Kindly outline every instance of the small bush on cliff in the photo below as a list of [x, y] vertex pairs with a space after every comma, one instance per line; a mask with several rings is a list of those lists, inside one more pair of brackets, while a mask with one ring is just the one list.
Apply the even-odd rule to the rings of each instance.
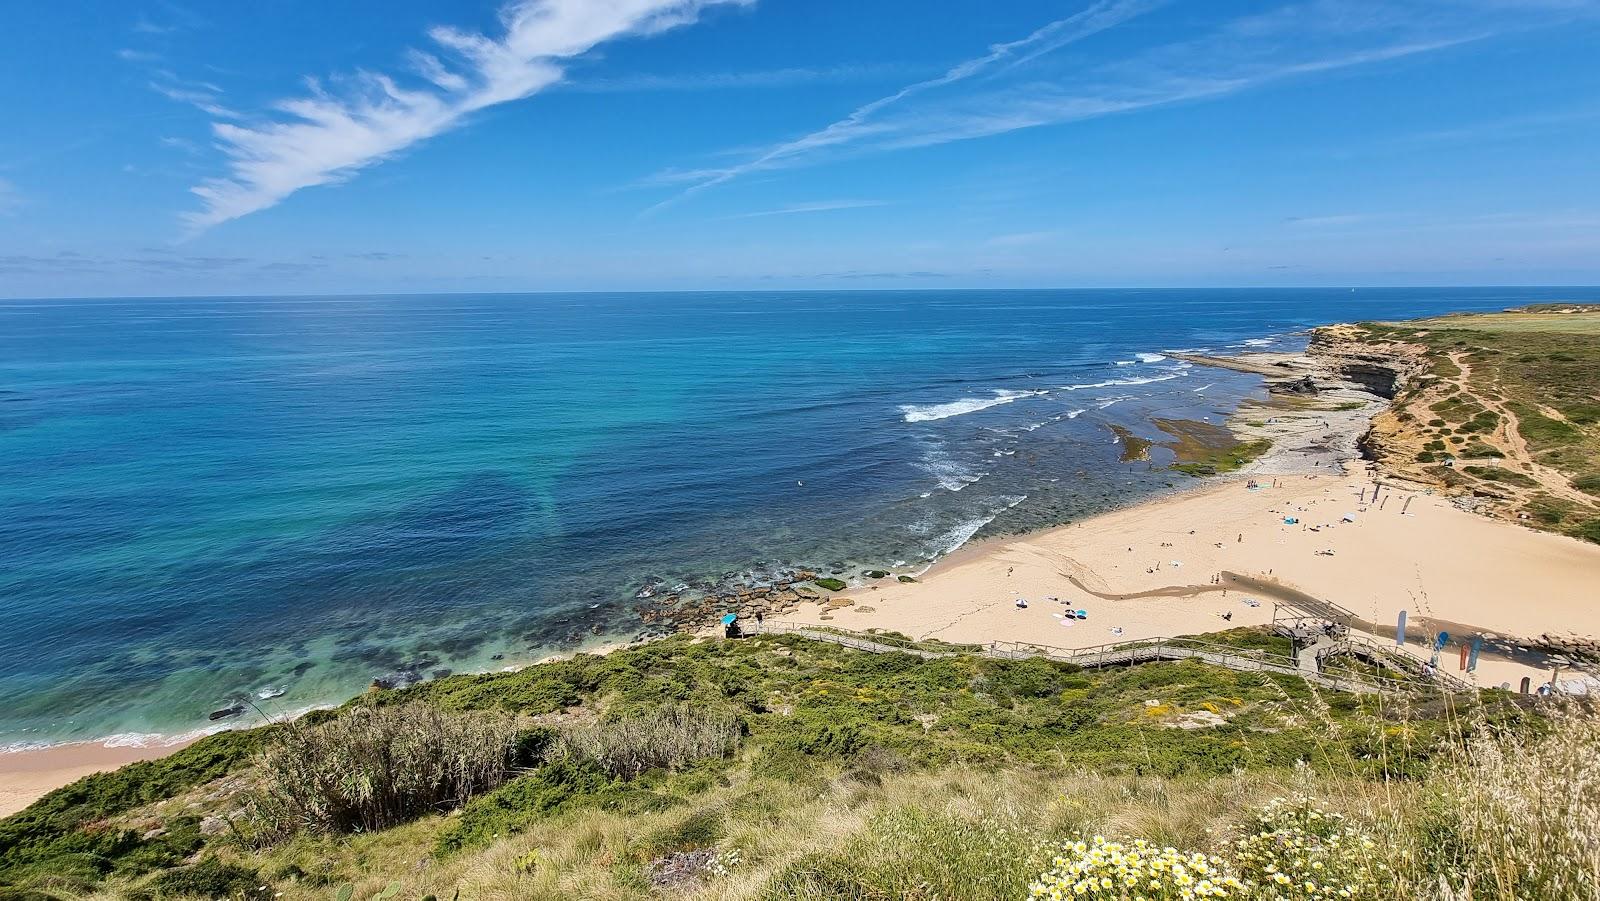
[[613, 776], [626, 779], [634, 778], [651, 769], [676, 769], [702, 759], [725, 756], [736, 744], [740, 734], [740, 722], [731, 712], [698, 710], [687, 706], [670, 706], [608, 717], [569, 729], [559, 738], [553, 754], [592, 762]]
[[517, 731], [509, 715], [482, 713], [448, 713], [426, 704], [415, 703], [384, 707], [356, 707], [327, 722], [309, 726], [296, 724], [285, 725], [259, 757], [264, 785], [249, 801], [248, 818], [267, 840], [305, 831], [335, 833], [384, 829], [424, 813], [452, 808], [504, 781], [517, 746]]

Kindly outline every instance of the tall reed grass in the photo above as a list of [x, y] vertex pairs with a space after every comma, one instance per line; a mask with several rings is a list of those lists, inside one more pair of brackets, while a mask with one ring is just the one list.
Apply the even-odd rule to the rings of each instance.
[[555, 756], [567, 756], [592, 761], [614, 776], [630, 780], [651, 769], [676, 769], [701, 759], [724, 756], [737, 745], [741, 729], [739, 719], [729, 711], [699, 709], [685, 705], [672, 705], [607, 717], [563, 730], [552, 751]]
[[342, 833], [385, 829], [426, 813], [454, 808], [476, 794], [493, 789], [507, 778], [518, 733], [511, 716], [485, 713], [449, 713], [424, 703], [381, 707], [356, 707], [320, 724], [287, 723], [259, 756], [260, 786], [247, 803], [245, 820], [257, 839], [268, 841], [302, 832]]

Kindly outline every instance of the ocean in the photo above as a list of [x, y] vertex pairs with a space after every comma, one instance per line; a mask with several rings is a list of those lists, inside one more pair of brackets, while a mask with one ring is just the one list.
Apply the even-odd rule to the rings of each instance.
[[1147, 463], [1120, 463], [1111, 423], [1159, 440], [1151, 416], [1221, 420], [1244, 398], [1261, 393], [1257, 377], [1177, 363], [1163, 351], [1296, 346], [1298, 329], [1338, 320], [1406, 317], [1572, 298], [1572, 289], [880, 291], [129, 299], [0, 301], [0, 748], [89, 739], [146, 743], [208, 727], [207, 712], [272, 685], [284, 694], [262, 705], [269, 715], [347, 699], [379, 676], [402, 679], [490, 669], [640, 633], [639, 596], [726, 584], [799, 567], [848, 576], [870, 567], [912, 574], [970, 539], [1066, 522], [1169, 489], [1184, 479]]

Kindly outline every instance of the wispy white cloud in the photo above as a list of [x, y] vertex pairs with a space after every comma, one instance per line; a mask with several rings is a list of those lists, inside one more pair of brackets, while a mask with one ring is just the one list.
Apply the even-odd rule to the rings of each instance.
[[0, 177], [0, 215], [10, 214], [21, 206], [21, 197], [15, 186], [7, 179]]
[[1018, 65], [1108, 29], [1159, 5], [1162, 0], [1097, 0], [1082, 12], [1047, 24], [1021, 39], [992, 46], [987, 53], [957, 64], [935, 78], [919, 81], [856, 109], [846, 117], [816, 131], [768, 149], [747, 162], [726, 168], [664, 175], [665, 179], [690, 183], [680, 195], [651, 209], [658, 209], [690, 195], [756, 171], [792, 165], [814, 152], [855, 143], [882, 133], [883, 129], [875, 120], [884, 111], [924, 93], [967, 80], [1003, 66]]
[[1278, 81], [1375, 64], [1447, 49], [1506, 33], [1595, 17], [1600, 5], [1592, 0], [1299, 0], [1263, 13], [1225, 20], [1195, 37], [1101, 60], [1063, 59], [1059, 51], [1145, 13], [1158, 4], [1152, 0], [1099, 0], [1080, 12], [956, 66], [937, 78], [918, 82], [860, 108], [822, 129], [760, 150], [731, 165], [657, 173], [652, 183], [680, 185], [679, 193], [651, 208], [651, 212], [707, 189], [761, 171], [806, 165], [843, 156], [928, 146], [1232, 95]]
[[641, 74], [611, 78], [571, 79], [561, 85], [562, 91], [587, 93], [656, 92], [674, 92], [785, 87], [824, 83], [846, 83], [906, 76], [909, 66], [896, 64], [863, 64], [820, 68], [796, 67], [753, 71], [661, 74]]
[[735, 214], [724, 218], [735, 219], [754, 218], [776, 216], [881, 207], [888, 205], [886, 200], [836, 200], [799, 203], [773, 209]]
[[120, 59], [128, 62], [141, 63], [159, 62], [163, 57], [158, 53], [127, 48], [123, 48], [116, 51], [116, 56]]
[[141, 16], [132, 27], [132, 31], [138, 34], [151, 35], [164, 35], [179, 31], [179, 26], [168, 24], [159, 24]]
[[428, 33], [434, 48], [411, 54], [411, 72], [402, 77], [365, 72], [346, 80], [349, 89], [337, 94], [313, 80], [306, 96], [277, 103], [274, 118], [249, 124], [215, 123], [212, 129], [228, 162], [228, 175], [207, 180], [193, 188], [203, 207], [183, 217], [190, 229], [200, 230], [265, 209], [306, 187], [338, 183], [425, 140], [460, 126], [474, 112], [530, 96], [561, 81], [565, 63], [604, 42], [623, 37], [651, 35], [694, 22], [707, 7], [748, 4], [755, 0], [514, 0], [499, 11], [503, 33], [495, 37], [442, 26]]
[[149, 82], [150, 89], [173, 101], [189, 105], [215, 118], [237, 119], [240, 115], [221, 103], [222, 88], [207, 82], [185, 82], [170, 72], [158, 71], [157, 77]]
[[1328, 215], [1291, 217], [1285, 220], [1287, 224], [1300, 227], [1334, 227], [1361, 223], [1370, 220], [1371, 216], [1364, 214], [1332, 214]]

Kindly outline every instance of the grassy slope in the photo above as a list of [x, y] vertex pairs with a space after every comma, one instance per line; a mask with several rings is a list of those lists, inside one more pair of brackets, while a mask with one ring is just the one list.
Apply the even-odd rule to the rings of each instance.
[[[1318, 696], [1299, 680], [1176, 663], [1087, 672], [1047, 662], [868, 654], [791, 637], [731, 642], [672, 639], [599, 657], [585, 656], [505, 674], [453, 677], [398, 692], [377, 692], [353, 704], [422, 700], [453, 710], [502, 709], [520, 714], [535, 732], [602, 711], [614, 715], [670, 701], [737, 711], [747, 732], [738, 754], [673, 773], [656, 772], [625, 782], [571, 763], [540, 765], [456, 814], [433, 816], [387, 832], [350, 838], [303, 837], [262, 856], [239, 852], [228, 832], [204, 838], [196, 826], [202, 814], [235, 810], [260, 731], [218, 736], [170, 758], [87, 779], [0, 823], [0, 885], [31, 886], [75, 896], [104, 884], [115, 896], [175, 894], [179, 877], [239, 888], [258, 883], [289, 897], [330, 897], [339, 882], [359, 883], [367, 898], [398, 877], [409, 897], [449, 892], [466, 878], [524, 884], [519, 897], [560, 897], [555, 887], [575, 878], [595, 887], [573, 897], [646, 897], [642, 869], [654, 856], [684, 848], [733, 844], [762, 858], [758, 871], [773, 879], [810, 853], [869, 839], [851, 827], [894, 812], [899, 797], [953, 803], [975, 783], [1010, 786], [1016, 805], [1031, 805], [1029, 784], [1063, 785], [1086, 778], [1208, 780], [1248, 771], [1277, 782], [1300, 760], [1328, 778], [1365, 780], [1380, 774], [1415, 775], [1451, 727], [1443, 709], [1397, 711], [1349, 695]], [[1198, 712], [1219, 714], [1227, 723], [1203, 729], [1172, 728]], [[201, 872], [173, 867], [197, 854], [218, 861]], [[808, 837], [787, 847], [758, 838], [766, 831]], [[1259, 647], [1262, 637], [1239, 632], [1231, 640]], [[522, 860], [533, 848], [551, 860]]]
[[1426, 440], [1417, 462], [1433, 464], [1448, 455], [1501, 459], [1505, 450], [1485, 443], [1503, 421], [1501, 415], [1447, 385], [1461, 370], [1449, 359], [1453, 354], [1470, 365], [1469, 389], [1514, 413], [1519, 433], [1534, 461], [1561, 474], [1575, 490], [1559, 496], [1539, 489], [1536, 480], [1502, 466], [1429, 467], [1429, 474], [1458, 489], [1508, 498], [1507, 514], [1528, 513], [1530, 524], [1600, 542], [1600, 309], [1577, 312], [1518, 312], [1460, 315], [1413, 322], [1363, 325], [1369, 337], [1382, 341], [1402, 341], [1427, 347], [1434, 369], [1400, 399], [1401, 417], [1410, 432]]

